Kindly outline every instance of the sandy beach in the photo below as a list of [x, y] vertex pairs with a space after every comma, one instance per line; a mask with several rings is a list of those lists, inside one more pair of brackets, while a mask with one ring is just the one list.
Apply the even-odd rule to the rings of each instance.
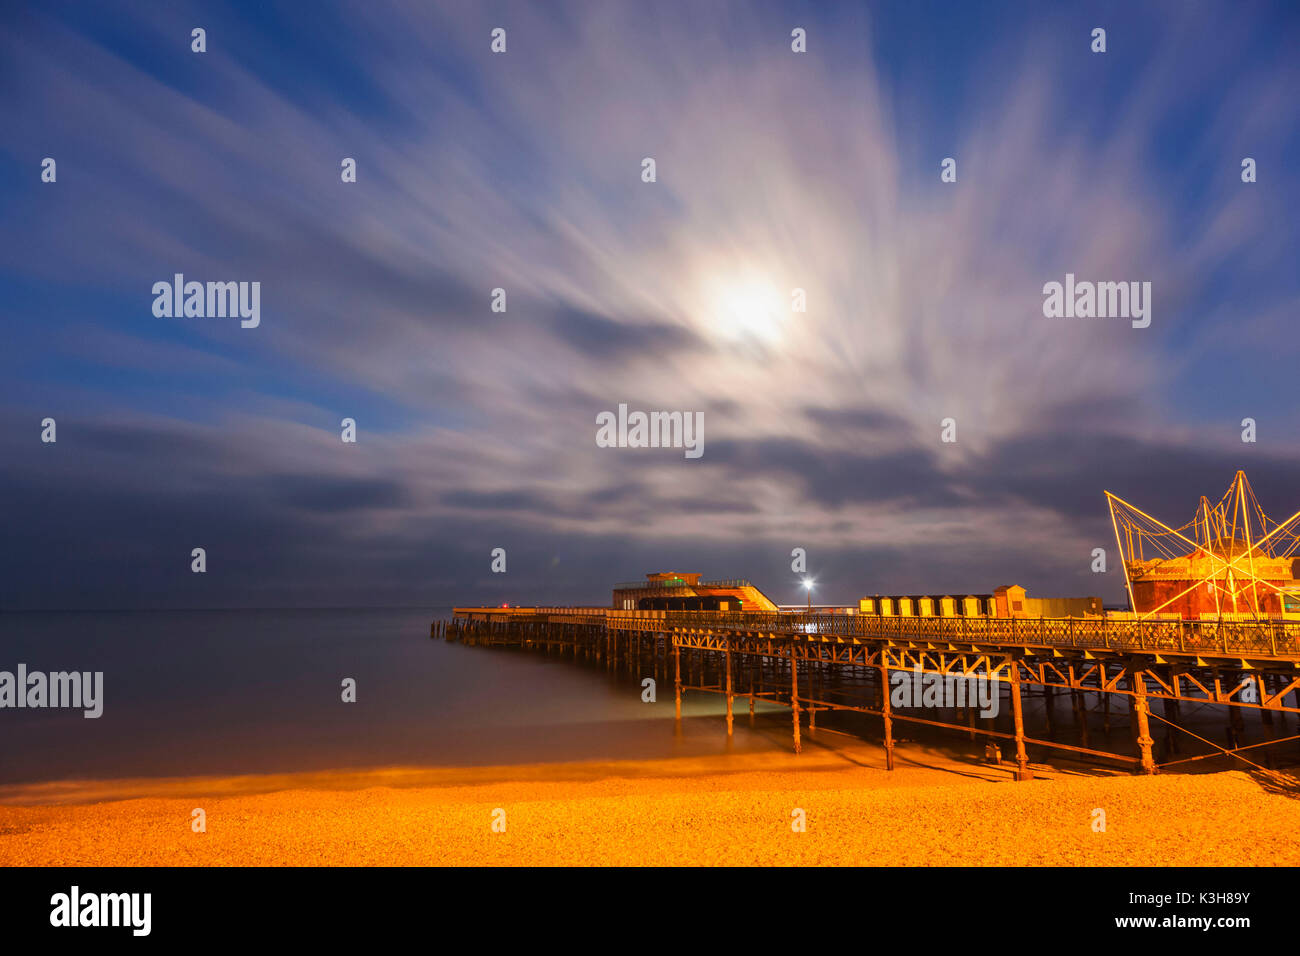
[[[1015, 784], [1008, 768], [975, 764], [915, 745], [900, 750], [898, 770], [885, 773], [879, 750], [868, 747], [811, 748], [803, 754], [771, 753], [657, 761], [434, 769], [410, 768], [273, 776], [74, 782], [0, 788], [0, 865], [851, 865], [1248, 865], [1258, 861], [1300, 864], [1300, 801], [1271, 791], [1241, 772], [1147, 777], [1036, 766], [1037, 780]], [[191, 832], [193, 809], [205, 810], [206, 833]], [[1099, 809], [1105, 813], [1105, 832], [1095, 829]], [[793, 829], [801, 811], [807, 830]]]

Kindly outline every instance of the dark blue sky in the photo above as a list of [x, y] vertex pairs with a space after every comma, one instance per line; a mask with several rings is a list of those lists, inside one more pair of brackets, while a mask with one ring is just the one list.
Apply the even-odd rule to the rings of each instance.
[[[0, 322], [0, 491], [5, 509], [0, 608], [389, 604], [607, 599], [607, 584], [662, 567], [752, 578], [780, 600], [799, 600], [788, 553], [803, 546], [828, 602], [884, 591], [986, 591], [1014, 580], [1040, 593], [1121, 595], [1119, 574], [1090, 574], [1091, 548], [1113, 546], [1103, 487], [1179, 523], [1244, 467], [1275, 518], [1300, 508], [1295, 403], [1300, 15], [1292, 4], [668, 3], [203, 4], [10, 4], [0, 16]], [[705, 453], [596, 447], [595, 415], [619, 406], [704, 413]], [[1044, 317], [1042, 286], [1071, 272], [1083, 280], [1152, 282], [1152, 323]], [[179, 272], [194, 280], [261, 282], [261, 323], [153, 316], [151, 286]], [[191, 548], [207, 548], [208, 573], [189, 572]], [[488, 571], [494, 547], [507, 548], [507, 574]], [[358, 182], [340, 182], [341, 158], [357, 159]], [[342, 418], [358, 421], [359, 442], [340, 442]], [[489, 51], [492, 28], [507, 29], [507, 53]], [[790, 52], [792, 28], [807, 29], [808, 52]], [[58, 443], [39, 441], [44, 417], [57, 419]], [[958, 442], [940, 442], [940, 420], [956, 419]], [[1246, 416], [1258, 420], [1258, 443], [1239, 441]], [[1240, 182], [1245, 156], [1258, 161], [1258, 183]], [[939, 181], [944, 157], [957, 159], [958, 182]], [[192, 28], [207, 30], [207, 53], [190, 52]], [[57, 160], [57, 183], [41, 183], [42, 158]], [[642, 158], [656, 158], [657, 183], [640, 181]], [[794, 287], [807, 290], [808, 312], [789, 311]], [[1089, 50], [1096, 26], [1107, 29], [1107, 53]], [[505, 314], [489, 310], [496, 287], [509, 295]]]

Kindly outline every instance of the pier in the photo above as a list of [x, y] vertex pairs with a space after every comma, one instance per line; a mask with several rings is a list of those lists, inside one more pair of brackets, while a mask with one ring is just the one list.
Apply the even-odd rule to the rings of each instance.
[[[1104, 616], [1071, 618], [897, 617], [847, 613], [720, 610], [649, 610], [594, 607], [456, 607], [449, 622], [435, 622], [430, 636], [476, 645], [526, 648], [584, 661], [674, 686], [676, 720], [685, 694], [703, 692], [724, 696], [726, 734], [732, 734], [738, 701], [752, 715], [758, 701], [790, 708], [793, 750], [800, 752], [804, 733], [816, 733], [818, 715], [841, 710], [878, 718], [887, 769], [893, 770], [896, 721], [934, 727], [1013, 750], [1016, 780], [1031, 780], [1030, 747], [1125, 765], [1142, 774], [1224, 756], [1291, 789], [1297, 781], [1272, 767], [1277, 747], [1300, 739], [1285, 732], [1285, 714], [1300, 714], [1300, 623], [1288, 621], [1213, 621], [1117, 619]], [[1000, 730], [974, 706], [939, 708], [925, 718], [891, 707], [891, 681], [899, 672], [989, 681], [1012, 716], [1010, 729]], [[1056, 722], [1057, 696], [1068, 695], [1075, 742], [1031, 736], [1026, 733], [1025, 700], [1031, 694], [1041, 696], [1051, 737], [1063, 736]], [[1183, 708], [1221, 707], [1222, 743], [1190, 730], [1182, 721]], [[1104, 751], [1094, 735], [1110, 738], [1112, 716], [1127, 718], [1132, 746]], [[1267, 740], [1247, 745], [1242, 741], [1245, 714], [1256, 714]], [[1096, 700], [1101, 727], [1088, 703]], [[1164, 738], [1158, 760], [1155, 733]]]

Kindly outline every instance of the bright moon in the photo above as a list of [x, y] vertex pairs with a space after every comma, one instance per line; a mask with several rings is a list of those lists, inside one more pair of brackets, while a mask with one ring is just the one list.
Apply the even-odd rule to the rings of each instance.
[[712, 320], [719, 334], [726, 338], [735, 339], [753, 338], [769, 344], [778, 340], [782, 335], [790, 307], [773, 284], [764, 280], [749, 278], [743, 280], [717, 283], [713, 297]]

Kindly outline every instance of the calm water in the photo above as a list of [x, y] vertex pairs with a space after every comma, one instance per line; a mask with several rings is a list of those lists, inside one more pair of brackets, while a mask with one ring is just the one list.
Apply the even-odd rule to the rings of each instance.
[[[478, 765], [587, 759], [631, 759], [768, 749], [788, 744], [777, 730], [751, 732], [738, 720], [736, 741], [728, 748], [720, 721], [684, 721], [684, 734], [673, 734], [673, 685], [660, 683], [657, 704], [642, 703], [640, 680], [536, 653], [463, 646], [429, 638], [430, 621], [448, 616], [448, 609], [386, 610], [0, 613], [0, 670], [104, 671], [104, 716], [86, 720], [79, 710], [0, 709], [0, 783], [77, 778], [253, 773], [405, 765]], [[686, 716], [720, 714], [721, 699], [699, 694], [687, 697]], [[342, 703], [340, 683], [346, 676], [357, 680], [357, 703]]]

